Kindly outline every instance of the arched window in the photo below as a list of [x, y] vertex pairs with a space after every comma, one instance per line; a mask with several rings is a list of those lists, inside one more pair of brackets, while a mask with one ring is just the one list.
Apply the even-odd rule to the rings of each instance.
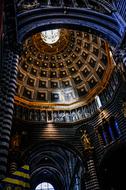
[[43, 182], [38, 185], [37, 186], [35, 189], [36, 190], [55, 190], [53, 186], [49, 183], [45, 182]]

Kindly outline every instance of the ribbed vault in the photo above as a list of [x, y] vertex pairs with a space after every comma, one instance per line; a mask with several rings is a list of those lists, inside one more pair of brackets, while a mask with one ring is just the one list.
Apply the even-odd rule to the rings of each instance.
[[52, 141], [48, 142], [44, 141], [46, 142], [44, 142], [33, 147], [26, 151], [26, 152], [25, 156], [30, 165], [31, 173], [32, 188], [35, 189], [36, 185], [42, 182], [46, 181], [50, 183], [58, 190], [59, 188], [62, 190], [66, 189], [66, 190], [70, 188], [70, 186], [72, 187], [71, 181], [74, 179], [76, 175], [79, 175], [80, 180], [82, 180], [84, 174], [85, 168], [83, 164], [83, 161], [79, 152], [74, 148], [68, 144], [67, 147], [60, 142], [59, 141], [55, 142]]

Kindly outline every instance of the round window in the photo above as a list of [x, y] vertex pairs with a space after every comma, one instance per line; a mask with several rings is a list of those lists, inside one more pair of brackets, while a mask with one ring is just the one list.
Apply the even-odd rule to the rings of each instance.
[[38, 185], [37, 186], [35, 189], [36, 190], [55, 190], [53, 186], [49, 183], [45, 182], [43, 182]]

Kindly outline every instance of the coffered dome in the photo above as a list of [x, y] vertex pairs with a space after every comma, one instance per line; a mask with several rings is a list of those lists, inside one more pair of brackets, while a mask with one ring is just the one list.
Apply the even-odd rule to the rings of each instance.
[[46, 105], [53, 106], [54, 104], [66, 106], [71, 105], [84, 104], [91, 100], [97, 93], [101, 92], [106, 85], [110, 77], [112, 70], [112, 65], [107, 42], [104, 40], [94, 35], [85, 32], [75, 31], [77, 30], [60, 29], [60, 33], [59, 40], [52, 44], [47, 44], [42, 38], [41, 32], [32, 36], [25, 40], [23, 47], [23, 51], [20, 60], [18, 68], [18, 82], [17, 94], [14, 100], [27, 104], [38, 106]]

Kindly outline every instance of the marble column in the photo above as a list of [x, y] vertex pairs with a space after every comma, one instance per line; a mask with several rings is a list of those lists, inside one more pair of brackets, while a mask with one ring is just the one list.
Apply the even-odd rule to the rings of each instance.
[[9, 173], [12, 174], [17, 170], [17, 163], [15, 162], [11, 162], [10, 166], [10, 170]]
[[86, 178], [85, 180], [85, 184], [86, 190], [100, 190], [98, 179], [97, 177], [95, 165], [93, 155], [93, 151], [94, 149], [91, 144], [90, 138], [86, 131], [87, 130], [84, 130], [82, 135], [81, 138], [84, 150], [84, 156], [86, 163], [86, 167], [87, 165], [86, 169], [85, 178]]
[[87, 160], [87, 166], [88, 178], [86, 178], [85, 182], [86, 190], [100, 190], [99, 184], [96, 172], [95, 164], [94, 163], [93, 156], [91, 154], [93, 153], [90, 153], [90, 156], [88, 153]]
[[17, 71], [17, 66], [19, 59], [18, 51], [11, 50], [8, 46], [8, 48], [5, 48], [4, 54], [2, 71], [1, 78], [1, 83], [0, 96], [1, 94], [0, 101], [0, 179], [4, 178], [6, 176], [8, 156], [9, 147], [10, 139], [10, 135], [11, 131], [12, 121], [14, 106], [14, 97], [16, 89]]

